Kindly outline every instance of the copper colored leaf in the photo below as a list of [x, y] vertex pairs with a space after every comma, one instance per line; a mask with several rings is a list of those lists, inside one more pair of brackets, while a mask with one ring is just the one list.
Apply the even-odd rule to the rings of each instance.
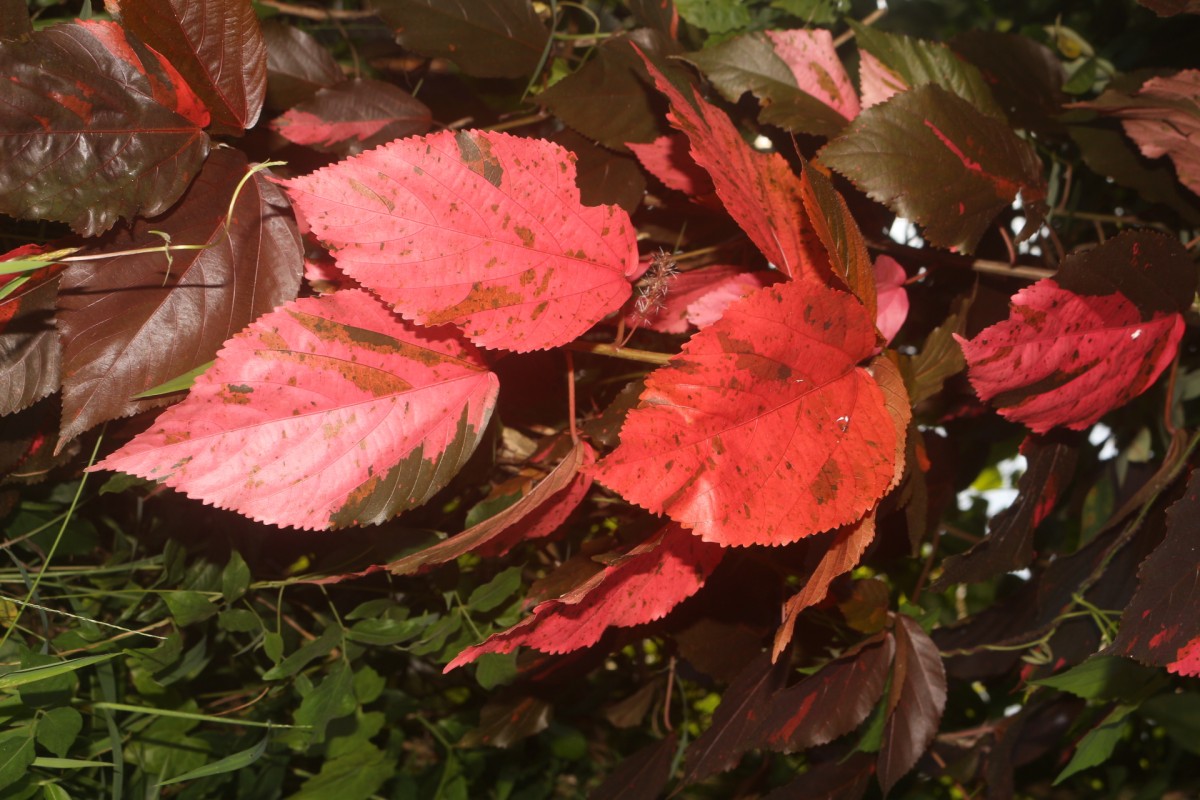
[[448, 131], [392, 143], [286, 183], [292, 198], [317, 237], [327, 244], [342, 270], [391, 304], [405, 317], [423, 325], [455, 323], [478, 345], [523, 351], [555, 347], [572, 340], [625, 302], [637, 260], [634, 232], [626, 212], [613, 206], [587, 207], [580, 204], [572, 156], [553, 143], [478, 131]]
[[59, 298], [58, 326], [63, 348], [63, 441], [68, 440], [104, 421], [130, 415], [163, 404], [167, 399], [136, 400], [134, 396], [212, 360], [222, 343], [260, 315], [297, 296], [302, 268], [302, 245], [281, 189], [258, 173], [243, 186], [229, 226], [225, 227], [229, 201], [248, 168], [244, 154], [234, 149], [215, 150], [181, 201], [165, 216], [114, 232], [99, 243], [93, 254], [163, 246], [163, 239], [154, 231], [167, 234], [173, 244], [208, 245], [207, 249], [176, 251], [169, 262], [163, 251], [114, 256], [75, 264], [65, 272]]
[[1200, 561], [1196, 556], [1196, 521], [1200, 516], [1200, 470], [1194, 470], [1189, 478], [1184, 495], [1167, 511], [1166, 534], [1161, 544], [1147, 557], [1138, 570], [1138, 587], [1122, 618], [1119, 632], [1109, 652], [1130, 656], [1146, 664], [1161, 666], [1180, 665], [1171, 671], [1181, 674], [1195, 674], [1200, 651], [1197, 640], [1200, 635], [1200, 623], [1196, 611], [1200, 604]]
[[351, 155], [396, 139], [427, 133], [432, 121], [430, 109], [407, 92], [391, 84], [367, 79], [356, 79], [318, 90], [312, 98], [295, 106], [271, 123], [271, 127], [291, 142], [324, 152]]
[[859, 520], [895, 481], [898, 448], [904, 448], [880, 385], [859, 363], [870, 355], [875, 342], [873, 321], [853, 296], [802, 280], [768, 287], [730, 305], [720, 320], [696, 334], [668, 364], [649, 375], [638, 408], [630, 412], [621, 433], [621, 445], [597, 466], [597, 480], [653, 513], [664, 513], [708, 540], [727, 545], [782, 544]]
[[0, 5], [0, 38], [7, 39], [14, 39], [32, 33], [32, 25], [26, 0], [1, 0]]
[[594, 461], [594, 450], [584, 442], [579, 442], [531, 491], [503, 510], [468, 529], [437, 544], [391, 563], [387, 566], [394, 574], [409, 574], [426, 565], [445, 563], [492, 541], [515, 528], [527, 533], [529, 524], [535, 525], [547, 515], [555, 517], [560, 524], [565, 517], [558, 504], [561, 500], [576, 501], [565, 510], [568, 515], [583, 497], [571, 489], [577, 480], [582, 478], [584, 493], [590, 484], [590, 480], [579, 474], [580, 469]]
[[893, 653], [891, 637], [876, 637], [869, 643], [842, 657], [827, 664], [795, 685], [774, 695], [763, 717], [755, 727], [752, 741], [759, 746], [775, 751], [796, 752], [827, 743], [854, 730], [869, 716], [883, 694]]
[[[0, 292], [5, 293], [0, 299], [0, 415], [11, 414], [25, 408], [58, 389], [61, 378], [61, 353], [53, 318], [62, 266], [49, 264], [35, 271], [0, 276]], [[27, 257], [43, 252], [47, 248], [35, 245], [25, 245], [0, 256], [0, 262]]]
[[799, 180], [781, 154], [756, 152], [745, 141], [724, 112], [703, 100], [692, 86], [682, 91], [647, 59], [647, 68], [660, 91], [666, 95], [671, 105], [670, 122], [689, 137], [693, 160], [710, 174], [717, 193], [729, 213], [769, 261], [789, 277], [814, 277], [821, 281], [828, 273], [828, 265], [805, 211]]
[[877, 314], [877, 292], [875, 271], [862, 234], [844, 199], [836, 190], [827, 176], [806, 162], [803, 166], [801, 178], [801, 194], [810, 223], [823, 247], [835, 276], [857, 296], [873, 319]]
[[1022, 443], [1021, 450], [1029, 465], [1018, 481], [1018, 496], [1008, 508], [996, 514], [989, 522], [988, 535], [965, 553], [948, 557], [943, 563], [943, 575], [934, 585], [934, 591], [940, 591], [954, 583], [973, 583], [1028, 566], [1034, 557], [1033, 536], [1037, 527], [1056, 506], [1073, 477], [1078, 454], [1077, 444], [1062, 437], [1055, 438], [1030, 436]]
[[852, 180], [861, 190], [893, 211], [923, 225], [925, 238], [937, 245], [971, 252], [998, 212], [1009, 206], [1020, 191], [1032, 231], [1040, 224], [1039, 206], [1046, 195], [1040, 162], [1031, 143], [1018, 138], [1004, 122], [981, 113], [968, 102], [932, 84], [897, 94], [887, 101], [867, 109], [819, 153], [820, 160]]
[[796, 618], [803, 610], [818, 603], [824, 599], [834, 579], [857, 566], [866, 550], [875, 537], [876, 523], [874, 511], [870, 511], [862, 519], [835, 532], [832, 541], [801, 590], [783, 604], [782, 623], [776, 634], [771, 657], [777, 658], [786, 651], [792, 640]]
[[387, 24], [395, 30], [399, 42], [405, 47], [426, 56], [440, 56], [454, 61], [465, 74], [481, 77], [525, 78], [537, 68], [550, 33], [528, 0], [373, 0], [372, 5]]
[[522, 645], [555, 655], [594, 645], [609, 627], [631, 627], [659, 619], [700, 589], [723, 555], [722, 548], [704, 542], [679, 526], [670, 525], [657, 537], [631, 551], [626, 557], [596, 574], [579, 587], [555, 600], [548, 600], [536, 606], [531, 616], [509, 629], [465, 650], [447, 665], [446, 672], [470, 662], [485, 652], [508, 653]]
[[678, 748], [678, 734], [672, 731], [666, 738], [648, 745], [620, 762], [606, 777], [599, 787], [589, 795], [589, 800], [657, 800], [670, 777], [670, 773]]
[[787, 660], [773, 663], [768, 653], [762, 653], [743, 668], [722, 694], [721, 701], [713, 715], [711, 724], [687, 749], [683, 785], [697, 782], [737, 766], [746, 751], [759, 746], [755, 733], [764, 718], [771, 713], [774, 700], [786, 683], [789, 670]]
[[894, 629], [896, 648], [892, 682], [888, 704], [892, 709], [884, 729], [882, 746], [877, 759], [879, 781], [886, 794], [902, 776], [910, 770], [932, 741], [939, 727], [947, 696], [946, 675], [938, 649], [916, 620], [900, 614]]
[[186, 400], [163, 413], [153, 427], [96, 466], [161, 481], [194, 497], [267, 523], [311, 529], [378, 523], [425, 501], [453, 477], [474, 450], [491, 414], [498, 387], [496, 377], [483, 366], [477, 353], [450, 329], [418, 330], [402, 322], [365, 291], [345, 290], [324, 297], [298, 300], [265, 315], [225, 344], [214, 366], [198, 378]]
[[1044, 279], [1014, 294], [1009, 318], [984, 330], [971, 341], [958, 337], [968, 362], [970, 380], [980, 398], [991, 403], [1003, 417], [1024, 424], [1038, 434], [1058, 425], [1081, 431], [1147, 389], [1173, 359], [1186, 324], [1179, 313], [1157, 313], [1144, 321], [1135, 306], [1120, 293], [1103, 296], [1079, 296], [1060, 287], [1053, 278]]
[[6, 77], [5, 101], [0, 108], [0, 157], [6, 165], [0, 173], [0, 212], [23, 218], [65, 221], [80, 234], [96, 235], [110, 228], [120, 217], [153, 216], [167, 210], [185, 190], [209, 150], [209, 139], [202, 129], [209, 121], [210, 114], [172, 65], [113, 22], [83, 21], [53, 26], [20, 40], [0, 42], [0, 73]]
[[168, 59], [179, 71], [198, 94], [212, 114], [211, 126], [214, 133], [240, 135], [244, 129], [253, 127], [261, 110], [266, 88], [266, 48], [258, 19], [251, 4], [245, 0], [105, 0], [106, 9], [119, 16], [124, 26]]
[[956, 36], [950, 44], [955, 53], [977, 67], [999, 105], [1014, 125], [1024, 129], [1060, 135], [1064, 129], [1057, 118], [1067, 97], [1061, 89], [1065, 79], [1065, 70], [1058, 56], [1048, 47], [1026, 36], [982, 30], [971, 30]]
[[263, 22], [262, 29], [267, 52], [266, 105], [278, 109], [289, 108], [311, 98], [318, 89], [331, 87], [343, 81], [344, 75], [331, 53], [310, 34], [275, 18]]

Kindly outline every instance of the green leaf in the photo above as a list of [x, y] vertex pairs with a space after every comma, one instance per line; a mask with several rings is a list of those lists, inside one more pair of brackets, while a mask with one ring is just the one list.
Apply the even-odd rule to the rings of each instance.
[[246, 633], [260, 630], [262, 626], [258, 617], [251, 611], [247, 609], [231, 609], [218, 614], [218, 627], [223, 631]]
[[488, 612], [498, 607], [515, 594], [520, 587], [522, 567], [511, 567], [497, 574], [491, 581], [476, 588], [471, 592], [466, 605], [472, 612]]
[[117, 657], [121, 653], [110, 653], [101, 655], [88, 656], [62, 661], [52, 664], [16, 670], [0, 675], [0, 689], [9, 689], [66, 674], [91, 665], [101, 663]]
[[216, 362], [209, 361], [191, 370], [151, 388], [132, 396], [132, 399], [143, 399], [185, 391], [191, 388], [196, 379]]
[[283, 654], [283, 643], [282, 636], [278, 633], [273, 631], [269, 631], [264, 634], [263, 647], [264, 651], [267, 656], [278, 668]]
[[1141, 665], [1128, 658], [1113, 656], [1096, 656], [1064, 672], [1050, 677], [1029, 681], [1029, 683], [1056, 689], [1090, 700], [1131, 699], [1144, 690], [1149, 683], [1160, 675], [1161, 671]]
[[184, 627], [205, 620], [218, 612], [219, 608], [203, 593], [192, 591], [181, 590], [167, 593], [162, 596], [177, 625]]
[[491, 691], [497, 687], [511, 682], [517, 676], [516, 652], [504, 654], [494, 653], [485, 653], [476, 660], [476, 666], [475, 677], [481, 688], [487, 691]]
[[112, 762], [91, 760], [64, 758], [38, 757], [33, 760], [32, 765], [36, 767], [50, 769], [89, 769], [98, 767], [109, 768], [115, 767]]
[[688, 22], [710, 33], [726, 33], [747, 27], [751, 21], [751, 15], [742, 0], [675, 0], [675, 6], [680, 16]]
[[1101, 764], [1109, 758], [1128, 727], [1127, 717], [1135, 710], [1136, 706], [1118, 705], [1095, 727], [1080, 740], [1070, 761], [1054, 780], [1053, 785], [1057, 785], [1070, 776], [1082, 770]]
[[265, 752], [270, 738], [269, 733], [255, 746], [238, 752], [201, 767], [158, 783], [159, 787], [184, 781], [232, 772], [248, 767], [258, 761]]
[[1193, 754], [1200, 755], [1200, 692], [1165, 693], [1151, 698], [1139, 706], [1139, 714], [1164, 727], [1168, 735], [1183, 749]]
[[324, 800], [335, 797], [339, 800], [367, 800], [394, 774], [395, 764], [382, 750], [368, 743], [345, 755], [325, 762], [318, 774], [305, 782], [297, 793], [291, 796], [289, 800]]
[[336, 647], [340, 645], [342, 640], [342, 630], [336, 625], [330, 625], [315, 639], [307, 643], [288, 656], [280, 663], [266, 672], [263, 676], [263, 680], [277, 680], [292, 676], [314, 659], [326, 656]]
[[402, 620], [386, 618], [361, 620], [346, 630], [346, 638], [361, 644], [377, 646], [388, 646], [412, 640], [427, 629], [436, 616], [430, 613], [419, 617]]
[[318, 743], [324, 741], [326, 729], [330, 721], [353, 713], [357, 706], [353, 691], [353, 677], [346, 662], [339, 661], [334, 664], [327, 677], [304, 698], [295, 714], [295, 719], [298, 726], [308, 726], [311, 730], [311, 742]]
[[64, 757], [81, 730], [83, 725], [82, 715], [72, 707], [62, 706], [50, 710], [37, 721], [36, 740], [42, 747], [60, 757]]
[[359, 704], [364, 705], [371, 703], [381, 695], [386, 685], [386, 679], [370, 666], [362, 666], [354, 675], [353, 685], [355, 698]]
[[250, 584], [251, 574], [248, 566], [239, 552], [235, 550], [231, 554], [230, 558], [222, 574], [222, 595], [226, 602], [231, 602], [241, 597], [245, 592]]
[[58, 784], [45, 784], [43, 787], [43, 796], [44, 800], [71, 800], [70, 794]]
[[34, 740], [32, 736], [32, 731], [24, 730], [17, 730], [3, 736], [0, 740], [0, 789], [10, 786], [23, 778], [29, 766], [34, 762], [35, 754]]

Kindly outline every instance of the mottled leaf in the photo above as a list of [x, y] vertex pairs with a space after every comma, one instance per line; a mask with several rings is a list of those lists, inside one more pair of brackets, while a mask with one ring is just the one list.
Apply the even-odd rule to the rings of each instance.
[[[1171, 671], [1181, 674], [1195, 675], [1200, 649], [1200, 622], [1195, 611], [1200, 605], [1200, 561], [1196, 557], [1196, 521], [1200, 516], [1200, 471], [1192, 471], [1183, 497], [1170, 507], [1167, 513], [1166, 534], [1161, 544], [1147, 557], [1138, 570], [1138, 588], [1122, 616], [1120, 630], [1109, 652], [1130, 656], [1146, 664], [1162, 666], [1184, 663]], [[1190, 669], [1186, 669], [1189, 658], [1191, 662]]]
[[1032, 231], [1040, 224], [1039, 206], [1046, 195], [1040, 162], [1031, 144], [1018, 138], [1006, 124], [977, 110], [970, 103], [932, 84], [898, 94], [887, 101], [866, 110], [818, 154], [822, 161], [852, 180], [860, 189], [892, 210], [923, 225], [925, 238], [937, 245], [971, 252], [998, 212], [1009, 206], [1020, 191]]
[[309, 99], [320, 89], [331, 87], [343, 81], [344, 75], [331, 53], [310, 34], [276, 18], [263, 21], [262, 30], [267, 52], [266, 63], [267, 76], [266, 91], [266, 106], [278, 109], [289, 108]]
[[[56, 299], [63, 266], [49, 264], [32, 272], [0, 275], [0, 306], [0, 415], [13, 413], [27, 407], [58, 389], [61, 379], [61, 352], [53, 319]], [[47, 248], [36, 245], [25, 245], [0, 256], [0, 263], [44, 253]]]
[[432, 123], [431, 112], [425, 105], [394, 85], [367, 79], [356, 79], [328, 88], [319, 89], [311, 99], [299, 104], [271, 123], [271, 127], [291, 142], [325, 152], [352, 155], [399, 138], [427, 133]]
[[763, 289], [729, 306], [722, 319], [695, 335], [672, 361], [649, 376], [638, 408], [630, 412], [621, 434], [621, 445], [597, 466], [598, 480], [653, 513], [665, 513], [707, 540], [729, 545], [782, 544], [858, 520], [894, 482], [898, 446], [904, 447], [878, 382], [859, 364], [874, 348], [874, 323], [860, 303], [848, 294], [802, 280]]
[[182, 74], [212, 114], [211, 128], [214, 133], [240, 135], [244, 129], [253, 127], [259, 116], [265, 95], [267, 52], [262, 32], [252, 5], [244, 0], [105, 0], [106, 9], [119, 16], [124, 26], [165, 57]]
[[161, 252], [121, 255], [75, 264], [64, 273], [59, 299], [58, 326], [63, 348], [63, 418], [61, 441], [68, 440], [100, 423], [162, 405], [167, 398], [134, 399], [136, 395], [210, 361], [224, 341], [265, 312], [297, 296], [302, 268], [302, 247], [283, 192], [263, 175], [256, 174], [244, 184], [226, 229], [228, 205], [247, 170], [246, 157], [234, 149], [215, 150], [182, 200], [167, 215], [115, 231], [95, 247], [94, 255], [163, 246], [162, 232], [168, 235], [172, 244], [205, 245], [206, 249]]
[[616, 207], [585, 207], [580, 204], [572, 156], [550, 142], [484, 132], [449, 131], [392, 143], [287, 183], [292, 198], [316, 236], [328, 245], [342, 270], [395, 306], [402, 315], [424, 326], [452, 323], [463, 327], [468, 337], [482, 346], [524, 351], [558, 346], [578, 336], [626, 301], [637, 260], [634, 232], [626, 212]]
[[1103, 296], [1081, 296], [1060, 287], [1053, 278], [1044, 279], [1014, 294], [1009, 318], [984, 330], [971, 341], [958, 337], [968, 363], [970, 380], [980, 398], [991, 403], [1003, 417], [1025, 424], [1037, 434], [1059, 425], [1081, 431], [1148, 388], [1173, 359], [1185, 327], [1181, 314], [1159, 312], [1144, 321], [1135, 305], [1119, 293]]
[[269, 313], [225, 344], [214, 366], [197, 380], [186, 401], [162, 414], [154, 426], [97, 466], [159, 480], [197, 499], [273, 524], [312, 529], [378, 523], [427, 500], [461, 468], [479, 441], [495, 402], [498, 382], [471, 348], [448, 329], [418, 330], [406, 325], [364, 291], [346, 290], [322, 297], [300, 300]]
[[860, 62], [859, 67], [861, 90], [861, 108], [866, 109], [886, 101], [892, 96], [909, 88], [903, 79], [868, 51], [859, 50]]
[[594, 645], [609, 627], [631, 627], [659, 619], [700, 589], [723, 555], [722, 548], [706, 543], [677, 525], [669, 525], [664, 531], [560, 598], [540, 603], [529, 617], [511, 628], [465, 650], [447, 665], [446, 672], [470, 662], [485, 652], [509, 653], [521, 645], [556, 655]]
[[209, 139], [202, 129], [209, 121], [210, 114], [172, 65], [111, 21], [84, 21], [53, 26], [21, 40], [0, 42], [0, 73], [7, 77], [6, 101], [0, 109], [0, 128], [7, 133], [0, 141], [0, 155], [7, 167], [0, 174], [0, 212], [23, 218], [65, 221], [78, 233], [95, 236], [111, 227], [119, 217], [154, 216], [168, 209], [185, 190], [209, 150]]
[[902, 776], [908, 772], [932, 742], [940, 723], [947, 696], [946, 675], [938, 649], [916, 620], [904, 615], [898, 615], [894, 631], [896, 648], [892, 682], [888, 703], [892, 710], [884, 728], [882, 745], [877, 760], [879, 782], [886, 794]]
[[426, 56], [440, 56], [454, 61], [465, 74], [480, 77], [527, 78], [539, 64], [550, 33], [528, 0], [373, 0], [372, 4], [386, 23], [395, 30], [399, 42], [405, 47]]

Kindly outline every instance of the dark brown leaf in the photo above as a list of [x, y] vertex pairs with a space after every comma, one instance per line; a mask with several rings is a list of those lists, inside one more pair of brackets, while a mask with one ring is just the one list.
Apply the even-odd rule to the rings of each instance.
[[657, 800], [670, 777], [670, 771], [678, 746], [678, 735], [674, 731], [662, 740], [647, 746], [625, 759], [611, 772], [600, 786], [589, 796], [589, 800]]
[[950, 44], [954, 52], [978, 68], [985, 82], [989, 85], [996, 100], [1016, 127], [1048, 134], [1061, 134], [1065, 131], [1057, 118], [1067, 97], [1061, 89], [1066, 75], [1062, 64], [1053, 51], [1028, 37], [1013, 34], [975, 30], [956, 36]]
[[[0, 275], [0, 292], [10, 290], [0, 301], [0, 415], [13, 413], [25, 408], [59, 388], [61, 377], [61, 351], [54, 325], [54, 310], [62, 268], [58, 265], [49, 265], [33, 272]], [[31, 256], [47, 248], [27, 244], [0, 257], [0, 262]]]
[[78, 263], [65, 272], [59, 299], [59, 330], [63, 344], [64, 400], [62, 436], [64, 443], [99, 423], [162, 405], [164, 399], [134, 400], [133, 396], [212, 360], [223, 343], [256, 318], [297, 295], [302, 268], [301, 242], [283, 192], [260, 173], [242, 187], [228, 232], [225, 227], [227, 208], [238, 181], [246, 174], [247, 162], [239, 150], [215, 150], [188, 193], [168, 215], [112, 234], [97, 247], [97, 254], [163, 245], [163, 240], [151, 231], [167, 232], [173, 245], [206, 245], [208, 249], [174, 252], [170, 262], [161, 251]]
[[1191, 305], [1196, 292], [1198, 276], [1197, 265], [1179, 240], [1151, 230], [1142, 229], [1126, 231], [1096, 247], [1069, 255], [1063, 262], [1054, 278], [1059, 285], [1077, 294], [1096, 297], [1119, 292], [1135, 304], [1144, 320], [1149, 320], [1157, 313], [1185, 312]]
[[267, 53], [262, 33], [253, 6], [244, 0], [106, 0], [106, 9], [119, 16], [127, 28], [168, 59], [189, 83], [207, 106], [212, 115], [211, 127], [212, 133], [239, 135], [257, 121], [265, 97]]
[[796, 780], [771, 792], [763, 800], [856, 800], [864, 795], [874, 771], [871, 755], [866, 753], [854, 753], [844, 759], [833, 758], [814, 764]]
[[33, 30], [29, 15], [27, 3], [22, 0], [0, 0], [0, 39], [15, 39], [28, 34]]
[[882, 746], [877, 760], [879, 780], [885, 794], [913, 767], [932, 741], [937, 731], [946, 702], [946, 676], [938, 648], [915, 620], [905, 615], [898, 615], [895, 630], [896, 652], [893, 673], [893, 681], [888, 703], [892, 710], [884, 729]]
[[579, 188], [581, 204], [590, 206], [615, 204], [632, 214], [640, 206], [645, 193], [646, 181], [637, 161], [631, 156], [613, 152], [603, 147], [596, 145], [580, 134], [568, 129], [550, 138], [576, 155], [576, 182]]
[[324, 47], [310, 34], [276, 19], [263, 21], [262, 29], [267, 52], [266, 66], [267, 72], [266, 105], [276, 109], [286, 109], [311, 98], [318, 89], [330, 87], [343, 81], [345, 76], [328, 49]]

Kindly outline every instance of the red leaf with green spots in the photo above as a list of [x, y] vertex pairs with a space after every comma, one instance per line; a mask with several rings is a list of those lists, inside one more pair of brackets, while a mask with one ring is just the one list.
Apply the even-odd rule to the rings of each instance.
[[[860, 519], [895, 482], [907, 420], [891, 417], [888, 392], [860, 362], [870, 357], [875, 347], [874, 321], [855, 297], [806, 280], [765, 288], [729, 306], [720, 320], [696, 334], [670, 363], [649, 375], [638, 407], [631, 411], [622, 429], [620, 446], [597, 466], [597, 480], [653, 513], [664, 513], [708, 540], [727, 545], [780, 545]], [[874, 370], [894, 368], [879, 362]]]
[[456, 324], [478, 345], [522, 352], [553, 347], [569, 342], [623, 304], [631, 292], [629, 278], [638, 266], [634, 231], [626, 212], [615, 206], [584, 207], [579, 200], [573, 156], [554, 143], [480, 131], [444, 132], [397, 141], [287, 183], [291, 197], [317, 237], [327, 245], [344, 272], [391, 303], [401, 315], [422, 325]]
[[530, 617], [509, 629], [465, 650], [447, 665], [446, 672], [471, 662], [484, 653], [508, 653], [523, 645], [548, 653], [565, 653], [595, 644], [609, 627], [631, 627], [659, 619], [700, 589], [722, 558], [722, 548], [703, 542], [677, 525], [670, 525], [658, 536], [632, 550], [623, 557], [560, 598], [539, 603]]
[[1068, 291], [1048, 277], [1014, 294], [1009, 318], [986, 329], [970, 341], [957, 336], [968, 362], [970, 380], [980, 398], [991, 403], [1003, 417], [1026, 425], [1038, 434], [1060, 425], [1080, 431], [1146, 390], [1173, 359], [1185, 327], [1182, 314], [1155, 312], [1144, 320], [1137, 307], [1121, 293], [1087, 296]]
[[153, 427], [96, 466], [160, 481], [193, 497], [271, 524], [314, 529], [383, 522], [402, 510], [424, 503], [457, 472], [473, 452], [493, 410], [499, 383], [474, 350], [451, 329], [415, 329], [362, 290], [346, 290], [322, 297], [298, 300], [271, 312], [226, 343], [213, 367], [198, 378], [186, 400], [162, 414]]

